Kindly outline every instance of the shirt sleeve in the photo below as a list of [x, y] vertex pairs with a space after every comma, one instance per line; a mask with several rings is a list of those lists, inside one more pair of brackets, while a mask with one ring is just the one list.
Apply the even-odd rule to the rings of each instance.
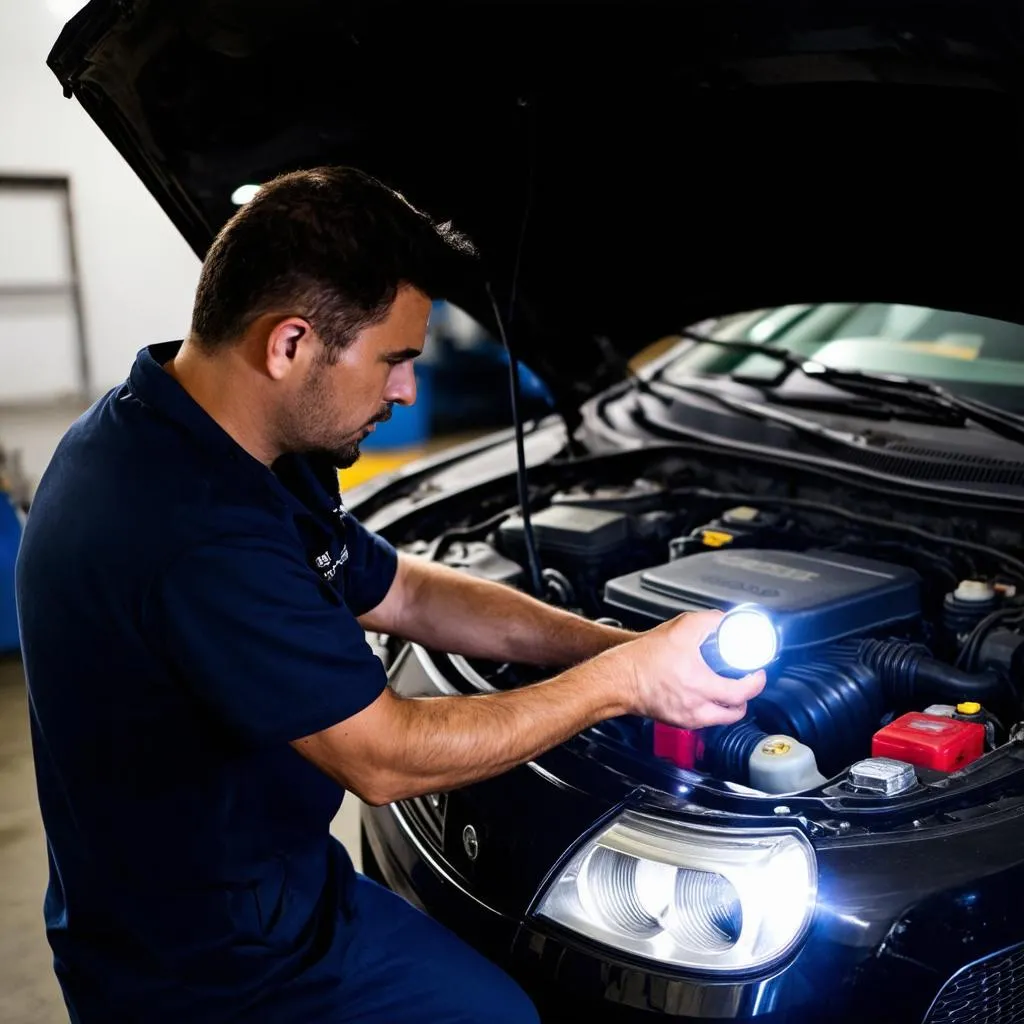
[[344, 521], [344, 541], [348, 550], [349, 557], [344, 567], [346, 600], [353, 614], [359, 616], [373, 609], [384, 599], [394, 580], [397, 570], [397, 554], [393, 546], [381, 537], [367, 529], [350, 514], [346, 514]]
[[322, 730], [362, 710], [379, 696], [387, 682], [384, 667], [370, 649], [354, 613], [284, 539], [233, 537], [199, 546], [176, 558], [154, 583], [147, 608], [149, 625], [156, 633], [176, 678], [223, 724], [247, 743], [259, 746], [291, 741]]

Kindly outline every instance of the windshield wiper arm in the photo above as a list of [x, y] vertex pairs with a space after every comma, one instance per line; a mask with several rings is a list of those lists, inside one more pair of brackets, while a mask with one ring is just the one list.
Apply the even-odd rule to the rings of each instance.
[[[821, 380], [838, 389], [853, 394], [895, 404], [924, 413], [941, 413], [953, 418], [959, 426], [968, 418], [1004, 438], [1024, 444], [1024, 417], [981, 401], [960, 396], [932, 382], [893, 375], [872, 374], [863, 371], [835, 369], [809, 358], [796, 356], [787, 350], [751, 342], [717, 339], [684, 329], [680, 335], [691, 340], [741, 352], [765, 356], [780, 363], [782, 370], [766, 386], [776, 388], [795, 372], [812, 379]], [[734, 379], [743, 380], [738, 374]]]
[[697, 380], [685, 383], [658, 381], [647, 393], [658, 400], [664, 400], [658, 388], [667, 388], [675, 391], [702, 396], [734, 412], [744, 414], [762, 422], [775, 423], [818, 439], [846, 444], [863, 444], [862, 435], [832, 429], [816, 421], [793, 415], [785, 410], [723, 394], [712, 386], [706, 386]]

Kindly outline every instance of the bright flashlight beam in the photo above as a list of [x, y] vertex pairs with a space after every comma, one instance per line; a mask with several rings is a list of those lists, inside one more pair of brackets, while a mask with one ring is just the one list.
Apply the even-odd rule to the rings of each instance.
[[744, 675], [765, 667], [773, 661], [777, 655], [779, 646], [778, 634], [770, 617], [759, 609], [740, 606], [723, 616], [715, 633], [702, 645], [701, 652], [704, 659], [713, 670], [722, 675]]

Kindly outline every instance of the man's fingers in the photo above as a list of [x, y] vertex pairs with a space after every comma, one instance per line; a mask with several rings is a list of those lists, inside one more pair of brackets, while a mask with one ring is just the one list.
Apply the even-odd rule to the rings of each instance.
[[734, 693], [735, 701], [731, 700], [730, 704], [741, 700], [745, 702], [749, 701], [760, 694], [764, 688], [766, 680], [765, 670], [759, 670], [735, 681], [736, 687]]
[[746, 715], [747, 707], [745, 703], [735, 706], [726, 707], [715, 703], [704, 704], [696, 716], [701, 722], [695, 727], [700, 728], [718, 725], [728, 725], [739, 721]]
[[696, 634], [696, 641], [698, 645], [708, 638], [717, 628], [721, 620], [725, 616], [723, 612], [716, 610], [681, 613], [671, 620], [673, 632], [677, 630], [693, 630]]
[[723, 680], [723, 677], [715, 676], [713, 684], [704, 689], [704, 695], [708, 701], [724, 707], [734, 707], [748, 702], [761, 693], [765, 684], [765, 674], [763, 670], [759, 670], [742, 678]]
[[711, 716], [715, 720], [705, 723], [711, 725], [730, 724], [743, 718], [746, 713], [748, 702], [761, 693], [765, 684], [765, 674], [763, 669], [739, 679], [729, 681], [727, 686], [716, 686], [713, 693], [707, 695], [707, 702], [701, 710], [700, 716]]

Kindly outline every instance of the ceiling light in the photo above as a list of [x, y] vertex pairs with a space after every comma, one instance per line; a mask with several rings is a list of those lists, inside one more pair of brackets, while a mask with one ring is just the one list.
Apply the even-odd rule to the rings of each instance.
[[245, 204], [252, 200], [260, 190], [260, 186], [256, 184], [244, 184], [235, 189], [231, 197], [231, 201], [236, 205], [240, 206]]

